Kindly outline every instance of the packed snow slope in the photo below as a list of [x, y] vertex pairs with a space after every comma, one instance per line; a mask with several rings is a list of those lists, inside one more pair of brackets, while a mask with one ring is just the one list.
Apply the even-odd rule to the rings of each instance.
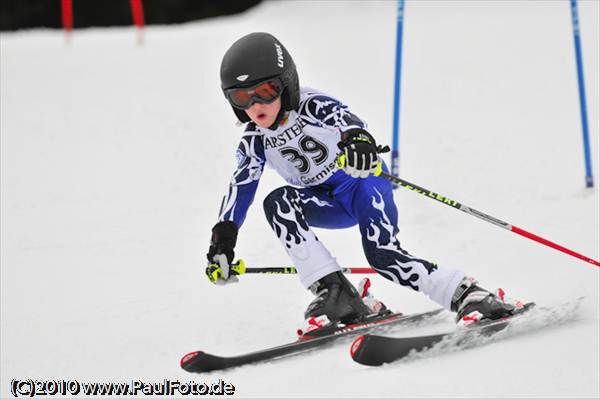
[[[400, 215], [400, 240], [408, 251], [444, 265], [462, 268], [488, 288], [502, 287], [513, 297], [552, 307], [586, 297], [567, 323], [469, 350], [372, 369], [353, 363], [348, 355], [349, 342], [299, 357], [205, 375], [191, 375], [179, 369], [180, 356], [195, 349], [228, 356], [292, 340], [311, 296], [294, 276], [244, 276], [239, 284], [216, 288], [203, 276], [210, 231], [235, 163], [234, 155], [241, 131], [219, 88], [219, 64], [230, 43], [250, 31], [270, 31], [293, 53], [303, 85], [319, 88], [343, 100], [366, 121], [381, 144], [391, 141], [396, 2], [267, 2], [241, 15], [176, 26], [147, 28], [144, 46], [136, 46], [134, 28], [80, 30], [67, 46], [62, 32], [42, 30], [1, 34], [1, 397], [9, 397], [9, 382], [15, 378], [161, 382], [164, 378], [213, 382], [221, 378], [235, 385], [238, 397], [599, 397], [600, 380], [599, 313], [600, 269], [400, 188], [395, 195]], [[567, 1], [408, 2], [406, 6], [401, 121], [401, 175], [406, 179], [595, 258], [600, 258], [599, 188], [585, 189], [580, 117], [569, 5]], [[266, 171], [235, 250], [251, 266], [288, 266], [288, 257], [263, 218], [261, 201], [268, 192], [285, 183], [271, 170]], [[595, 183], [599, 184], [600, 5], [598, 1], [579, 2]], [[437, 308], [426, 297], [374, 276], [373, 291], [393, 309], [409, 313]], [[357, 227], [348, 230], [316, 232], [344, 266], [366, 266]], [[453, 328], [450, 313], [435, 330]]]

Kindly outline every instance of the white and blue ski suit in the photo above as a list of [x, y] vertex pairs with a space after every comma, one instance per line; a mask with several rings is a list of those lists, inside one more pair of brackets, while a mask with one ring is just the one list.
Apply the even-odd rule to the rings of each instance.
[[228, 191], [221, 206], [219, 221], [230, 220], [240, 227], [252, 202], [265, 164], [272, 167], [290, 184], [273, 190], [263, 201], [266, 219], [282, 243], [299, 273], [302, 284], [307, 287], [326, 275], [341, 269], [336, 260], [314, 234], [311, 227], [339, 229], [358, 225], [362, 236], [362, 245], [369, 265], [387, 279], [425, 294], [442, 306], [449, 310], [452, 297], [464, 274], [461, 270], [442, 268], [426, 260], [413, 256], [403, 249], [398, 241], [397, 210], [394, 202], [391, 183], [386, 179], [372, 175], [367, 178], [353, 178], [337, 168], [336, 161], [341, 134], [351, 128], [367, 129], [366, 123], [350, 112], [347, 106], [330, 96], [312, 89], [301, 88], [300, 104], [298, 110], [288, 112], [276, 129], [260, 128], [251, 122], [247, 124], [237, 151], [238, 166], [231, 180]]

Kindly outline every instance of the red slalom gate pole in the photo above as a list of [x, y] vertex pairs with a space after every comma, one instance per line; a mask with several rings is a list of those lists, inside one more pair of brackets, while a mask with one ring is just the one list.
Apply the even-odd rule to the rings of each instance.
[[391, 174], [381, 172], [380, 176], [414, 192], [418, 193], [449, 206], [486, 221], [500, 227], [540, 243], [577, 258], [593, 265], [600, 267], [600, 262], [558, 244], [517, 227], [479, 211], [464, 205], [458, 202], [429, 190], [416, 185]]
[[63, 28], [65, 32], [65, 36], [67, 43], [70, 39], [70, 37], [73, 26], [73, 15], [72, 0], [61, 0], [61, 8], [62, 20]]
[[130, 0], [130, 5], [132, 13], [133, 22], [137, 29], [138, 34], [137, 39], [139, 44], [143, 44], [143, 30], [145, 22], [142, 0]]

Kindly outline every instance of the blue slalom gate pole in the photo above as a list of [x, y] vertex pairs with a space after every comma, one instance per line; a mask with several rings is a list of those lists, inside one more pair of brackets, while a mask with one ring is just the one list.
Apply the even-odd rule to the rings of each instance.
[[592, 172], [590, 148], [587, 113], [584, 76], [580, 35], [579, 19], [578, 15], [577, 0], [571, 0], [571, 11], [573, 30], [575, 48], [578, 82], [581, 117], [583, 137], [583, 141], [585, 161], [586, 181], [586, 187], [590, 188], [594, 186]]
[[395, 72], [394, 106], [393, 119], [393, 134], [392, 141], [391, 162], [392, 174], [397, 176], [399, 173], [399, 133], [400, 111], [401, 79], [402, 49], [403, 29], [404, 7], [404, 0], [398, 0], [397, 19], [396, 51]]

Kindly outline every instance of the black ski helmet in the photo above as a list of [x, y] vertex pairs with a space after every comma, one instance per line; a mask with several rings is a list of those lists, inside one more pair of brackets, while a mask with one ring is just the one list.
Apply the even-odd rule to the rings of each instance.
[[[239, 39], [228, 49], [223, 58], [220, 71], [222, 90], [240, 87], [248, 87], [265, 80], [276, 77], [280, 79], [283, 85], [282, 100], [282, 110], [287, 111], [298, 109], [300, 99], [298, 75], [295, 64], [291, 56], [281, 42], [269, 33], [259, 32], [253, 32]], [[239, 121], [249, 123], [250, 119], [245, 112], [232, 106], [233, 110]]]

